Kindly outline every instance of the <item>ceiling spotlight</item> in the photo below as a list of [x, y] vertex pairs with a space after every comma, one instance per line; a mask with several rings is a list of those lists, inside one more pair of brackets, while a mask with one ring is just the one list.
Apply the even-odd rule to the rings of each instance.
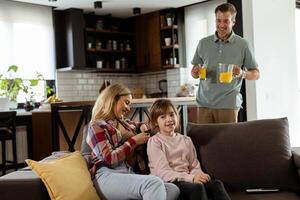
[[95, 1], [94, 4], [94, 8], [102, 8], [102, 1]]
[[58, 0], [47, 0], [50, 2], [56, 2]]
[[137, 7], [133, 8], [133, 13], [134, 15], [138, 15], [141, 14], [141, 8]]

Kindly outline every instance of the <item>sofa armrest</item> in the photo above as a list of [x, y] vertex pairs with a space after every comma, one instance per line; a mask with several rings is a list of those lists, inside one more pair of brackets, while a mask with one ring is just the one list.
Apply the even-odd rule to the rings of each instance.
[[300, 147], [293, 147], [292, 150], [292, 154], [294, 162], [297, 168], [300, 169]]
[[293, 147], [292, 150], [292, 155], [294, 163], [297, 168], [299, 178], [300, 180], [300, 147]]

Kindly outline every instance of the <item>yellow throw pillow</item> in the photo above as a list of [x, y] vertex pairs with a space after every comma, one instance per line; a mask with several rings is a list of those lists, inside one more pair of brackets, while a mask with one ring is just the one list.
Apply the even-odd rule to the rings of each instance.
[[49, 195], [52, 200], [99, 200], [97, 193], [93, 185], [86, 163], [84, 159], [78, 151], [76, 151], [60, 158], [46, 162], [38, 162], [33, 160], [27, 159], [26, 162], [32, 169], [42, 180], [47, 189]]

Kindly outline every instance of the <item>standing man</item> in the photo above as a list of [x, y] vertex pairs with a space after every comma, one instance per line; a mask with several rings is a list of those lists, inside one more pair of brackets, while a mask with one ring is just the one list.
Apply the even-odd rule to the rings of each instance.
[[[207, 67], [206, 74], [206, 80], [200, 80], [197, 96], [196, 100], [200, 108], [200, 119], [199, 123], [222, 123], [237, 122], [237, 116], [243, 100], [240, 91], [243, 79], [250, 80], [257, 80], [259, 77], [259, 72], [257, 63], [247, 41], [234, 33], [232, 29], [235, 23], [236, 11], [235, 7], [229, 3], [225, 3], [216, 7], [215, 11], [216, 19], [216, 30], [215, 34], [202, 39], [200, 41], [197, 47], [192, 63], [194, 66], [190, 73], [195, 79], [199, 78], [199, 71], [201, 67], [205, 65]], [[230, 83], [220, 83], [219, 78], [219, 63], [227, 64], [231, 64], [233, 67], [232, 73], [234, 77]]]

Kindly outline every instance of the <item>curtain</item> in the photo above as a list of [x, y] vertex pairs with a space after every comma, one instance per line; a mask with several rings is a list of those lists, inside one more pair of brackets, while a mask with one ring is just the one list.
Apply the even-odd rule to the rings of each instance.
[[45, 79], [55, 79], [54, 36], [52, 16], [52, 8], [50, 7], [31, 4], [12, 1], [2, 0], [0, 4], [0, 73], [5, 72], [10, 65], [17, 65], [19, 68], [18, 75], [24, 79], [30, 79], [36, 77], [36, 72], [41, 73]]

